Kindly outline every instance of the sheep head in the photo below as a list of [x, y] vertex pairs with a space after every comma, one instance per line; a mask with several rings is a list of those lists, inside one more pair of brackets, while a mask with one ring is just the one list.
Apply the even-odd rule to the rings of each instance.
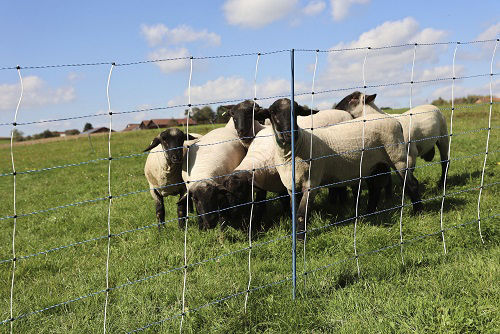
[[363, 116], [363, 111], [364, 105], [371, 105], [375, 108], [377, 107], [373, 104], [377, 94], [370, 95], [366, 95], [358, 91], [355, 91], [342, 99], [335, 107], [335, 109], [342, 110], [349, 112], [353, 117], [353, 118], [357, 118]]
[[246, 147], [248, 147], [252, 141], [254, 137], [254, 116], [262, 109], [259, 105], [253, 101], [246, 100], [235, 105], [226, 106], [229, 110], [229, 112], [233, 120], [235, 128], [242, 144]]
[[227, 191], [222, 185], [218, 184], [211, 180], [205, 181], [198, 181], [193, 188], [189, 190], [192, 200], [200, 219], [200, 229], [211, 229], [215, 228], [219, 220], [220, 210], [228, 207], [229, 205], [226, 197]]
[[[290, 116], [291, 108], [291, 101], [287, 98], [277, 99], [269, 108], [268, 111], [269, 116], [277, 142], [282, 146], [291, 144], [291, 139], [292, 127], [293, 125], [293, 131], [297, 131], [297, 116], [307, 116], [311, 114], [311, 110], [294, 102], [294, 113], [293, 124]], [[299, 138], [295, 135], [295, 139]]]
[[155, 147], [161, 144], [166, 158], [169, 163], [178, 164], [182, 163], [183, 155], [183, 144], [186, 139], [191, 140], [196, 138], [190, 135], [186, 137], [182, 130], [175, 128], [169, 128], [157, 135], [153, 140], [149, 146], [143, 152], [149, 151]]

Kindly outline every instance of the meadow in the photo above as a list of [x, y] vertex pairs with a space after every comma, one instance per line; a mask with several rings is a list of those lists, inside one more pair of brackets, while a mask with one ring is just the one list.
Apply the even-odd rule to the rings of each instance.
[[[478, 234], [477, 205], [487, 132], [489, 105], [463, 105], [455, 110], [447, 193], [444, 206], [444, 234], [448, 253], [444, 255], [440, 226], [441, 190], [436, 187], [441, 171], [437, 151], [432, 165], [419, 158], [415, 174], [420, 182], [424, 204], [424, 212], [413, 216], [410, 205], [405, 208], [403, 218], [403, 266], [399, 241], [399, 209], [388, 210], [373, 216], [361, 218], [358, 223], [357, 244], [361, 274], [358, 278], [353, 248], [354, 204], [351, 193], [347, 203], [335, 206], [329, 205], [325, 190], [316, 198], [308, 228], [316, 229], [307, 236], [305, 268], [303, 244], [297, 246], [297, 299], [292, 301], [291, 276], [291, 222], [277, 201], [270, 201], [266, 219], [272, 226], [254, 236], [251, 257], [252, 280], [246, 313], [244, 303], [248, 280], [248, 249], [248, 232], [234, 229], [199, 231], [194, 217], [189, 223], [187, 238], [188, 263], [186, 299], [187, 311], [183, 326], [185, 333], [241, 333], [254, 332], [277, 333], [392, 333], [427, 332], [498, 333], [500, 296], [500, 217], [499, 185], [500, 161], [499, 142], [500, 106], [494, 106], [489, 152], [484, 184], [481, 206], [482, 221], [483, 245]], [[74, 203], [79, 204], [19, 217], [15, 239], [17, 257], [13, 298], [14, 317], [13, 328], [15, 333], [34, 333], [101, 332], [103, 326], [108, 207], [108, 182], [107, 135], [92, 137], [92, 150], [87, 137], [73, 137], [66, 140], [14, 146], [17, 175], [16, 206], [20, 215]], [[177, 227], [175, 198], [166, 199], [166, 226], [159, 232], [156, 223], [154, 204], [143, 171], [146, 155], [139, 154], [160, 130], [146, 130], [112, 134], [111, 188], [113, 196], [111, 211], [111, 245], [109, 275], [110, 286], [107, 325], [109, 332], [127, 332], [167, 318], [173, 318], [148, 328], [144, 332], [167, 333], [179, 331], [182, 298], [184, 253], [184, 232]], [[10, 318], [13, 218], [0, 220], [0, 310], [0, 321]], [[0, 218], [13, 215], [13, 178], [11, 174], [10, 148], [3, 144], [0, 149]], [[379, 211], [400, 205], [401, 187], [394, 174], [394, 198], [381, 203]], [[26, 173], [21, 172], [88, 161], [76, 166]], [[190, 131], [204, 133], [213, 127], [190, 127]], [[367, 194], [363, 191], [361, 203], [361, 213], [365, 213]], [[9, 332], [10, 323], [0, 325], [0, 333]], [[450, 107], [446, 106], [441, 109], [449, 121]], [[217, 303], [209, 303], [233, 294], [237, 295]]]

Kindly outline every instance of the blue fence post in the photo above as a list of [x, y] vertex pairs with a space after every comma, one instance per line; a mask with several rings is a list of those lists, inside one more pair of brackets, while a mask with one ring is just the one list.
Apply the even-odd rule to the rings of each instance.
[[291, 103], [290, 114], [292, 129], [291, 133], [292, 173], [292, 192], [291, 196], [292, 214], [292, 276], [293, 274], [292, 283], [292, 288], [293, 300], [296, 296], [296, 207], [295, 200], [296, 202], [295, 193], [295, 144], [294, 140], [295, 138], [294, 115], [294, 53], [294, 49], [290, 49], [291, 63], [291, 92], [290, 97]]

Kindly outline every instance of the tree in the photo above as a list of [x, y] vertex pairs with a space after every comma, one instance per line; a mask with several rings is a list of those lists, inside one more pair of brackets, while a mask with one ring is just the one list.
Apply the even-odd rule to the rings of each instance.
[[[203, 108], [193, 107], [192, 110], [191, 115], [191, 119], [195, 120], [198, 124], [203, 124], [212, 123], [215, 117], [215, 113], [214, 112], [210, 106], [204, 106]], [[187, 108], [185, 111], [185, 115], [187, 115], [189, 110]]]
[[436, 106], [443, 105], [448, 103], [447, 101], [440, 97], [438, 99], [431, 102], [431, 104], [436, 105]]
[[83, 130], [83, 132], [93, 129], [93, 127], [91, 123], [85, 123]]
[[15, 141], [23, 141], [24, 139], [23, 134], [24, 133], [16, 129], [14, 129], [12, 134], [14, 142]]
[[67, 135], [76, 135], [80, 134], [80, 131], [76, 129], [72, 129], [70, 130], [66, 130], [65, 133]]

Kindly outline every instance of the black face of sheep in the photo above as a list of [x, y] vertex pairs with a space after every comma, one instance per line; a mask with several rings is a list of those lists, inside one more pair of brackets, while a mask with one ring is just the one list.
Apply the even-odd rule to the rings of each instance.
[[190, 195], [193, 201], [193, 203], [199, 216], [199, 229], [212, 229], [216, 227], [219, 220], [220, 210], [229, 207], [228, 202], [225, 195], [226, 191], [223, 186], [214, 183], [202, 182], [193, 192], [192, 190]]
[[235, 128], [239, 137], [243, 144], [248, 145], [252, 142], [254, 135], [253, 130], [254, 118], [254, 114], [257, 114], [261, 109], [259, 105], [250, 100], [246, 100], [238, 104], [230, 106], [231, 108], [229, 112], [233, 120]]
[[[342, 110], [352, 113], [359, 105], [363, 106], [363, 97], [365, 100], [365, 104], [373, 103], [376, 97], [376, 94], [370, 95], [366, 95], [358, 91], [355, 91], [342, 99], [335, 107], [335, 109]], [[355, 117], [362, 116], [356, 114]]]
[[[248, 171], [242, 172], [224, 177], [222, 183], [224, 188], [227, 193], [226, 196], [228, 203], [228, 207], [235, 207], [221, 212], [221, 216], [227, 221], [233, 221], [237, 218], [247, 214], [243, 204], [251, 202], [251, 194], [252, 188], [251, 184], [252, 180], [252, 173]], [[237, 227], [232, 225], [230, 226]]]
[[[283, 145], [291, 145], [292, 122], [290, 118], [291, 102], [288, 98], [283, 98], [274, 102], [268, 109], [269, 115], [274, 132], [279, 143]], [[296, 131], [297, 129], [297, 116], [307, 116], [311, 114], [311, 110], [298, 104], [294, 101], [294, 111], [293, 130]], [[297, 136], [294, 138], [297, 139]]]
[[[177, 164], [182, 163], [183, 155], [183, 144], [186, 139], [186, 135], [180, 129], [174, 128], [169, 128], [162, 132], [156, 137], [155, 137], [151, 143], [143, 152], [149, 151], [155, 147], [161, 144], [165, 153], [167, 160], [171, 163]], [[188, 140], [196, 139], [190, 135], [189, 135]]]

